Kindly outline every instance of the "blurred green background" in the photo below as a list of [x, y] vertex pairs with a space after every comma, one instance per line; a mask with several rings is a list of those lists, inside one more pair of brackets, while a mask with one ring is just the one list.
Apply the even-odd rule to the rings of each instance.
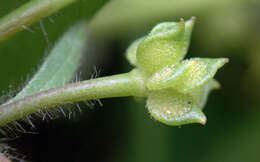
[[[96, 66], [100, 77], [129, 71], [132, 67], [125, 60], [124, 52], [131, 41], [145, 34], [156, 24], [163, 21], [177, 21], [181, 18], [189, 19], [192, 15], [197, 17], [189, 51], [187, 57], [228, 57], [231, 61], [217, 73], [216, 77], [222, 85], [222, 89], [211, 93], [204, 111], [208, 119], [207, 124], [203, 126], [197, 124], [178, 127], [170, 127], [159, 123], [151, 118], [146, 110], [144, 101], [131, 98], [102, 99], [103, 107], [96, 103], [95, 108], [90, 108], [83, 103], [78, 103], [84, 112], [74, 112], [74, 117], [69, 120], [67, 116], [56, 120], [44, 121], [35, 118], [36, 128], [31, 131], [39, 133], [20, 133], [18, 138], [8, 140], [9, 144], [26, 157], [27, 161], [44, 162], [49, 161], [76, 162], [80, 161], [103, 162], [185, 162], [189, 161], [196, 162], [260, 162], [260, 156], [260, 70], [260, 2], [251, 0], [163, 0], [159, 1], [145, 0], [82, 0], [41, 21], [49, 36], [45, 37], [38, 22], [30, 27], [31, 31], [25, 30], [0, 45], [0, 71], [1, 77], [0, 81], [1, 103], [9, 98], [22, 88], [40, 65], [44, 58], [55, 42], [69, 26], [80, 20], [85, 19], [89, 22], [89, 29], [92, 36], [91, 43], [79, 71], [81, 79], [87, 79], [96, 71], [91, 67]], [[29, 0], [12, 0], [10, 1], [0, 1], [0, 17], [20, 6]]]

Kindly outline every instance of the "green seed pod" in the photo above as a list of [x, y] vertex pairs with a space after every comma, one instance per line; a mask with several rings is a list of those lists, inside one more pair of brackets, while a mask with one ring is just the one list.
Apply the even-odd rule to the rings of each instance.
[[189, 45], [190, 36], [193, 28], [194, 18], [186, 22], [182, 19], [179, 23], [173, 22], [167, 22], [159, 24], [155, 26], [145, 39], [140, 42], [138, 46], [136, 55], [137, 61], [138, 66], [147, 74], [151, 74], [159, 70], [165, 66], [171, 64], [177, 63], [182, 60], [186, 53]]
[[187, 52], [195, 19], [192, 18], [185, 22], [182, 18], [180, 22], [169, 22], [161, 23], [154, 27], [150, 33], [146, 36], [134, 41], [128, 49], [126, 54], [127, 58], [132, 65], [136, 66], [145, 85], [146, 89], [145, 97], [148, 97], [146, 104], [149, 112], [153, 118], [167, 125], [176, 126], [193, 123], [197, 123], [206, 124], [206, 118], [202, 111], [210, 91], [220, 87], [220, 85], [217, 81], [213, 79], [218, 69], [228, 62], [228, 58], [218, 58], [214, 59], [202, 58], [195, 58], [183, 60]]
[[191, 96], [190, 95], [186, 95], [176, 92], [169, 91], [168, 89], [164, 89], [166, 90], [162, 90], [153, 92], [152, 91], [148, 97], [147, 104], [148, 110], [152, 116], [152, 117], [161, 122], [168, 125], [175, 126], [184, 125], [182, 124], [198, 123], [205, 124], [206, 122], [206, 117], [196, 103], [195, 99]]
[[169, 66], [169, 65], [165, 66], [164, 68], [153, 74], [151, 78], [150, 77], [147, 83], [147, 88], [151, 90], [153, 90], [165, 88], [172, 88], [182, 93], [187, 93], [191, 92], [195, 89], [203, 86], [213, 79], [214, 76], [218, 69], [228, 62], [228, 59], [224, 58], [213, 59], [199, 58], [192, 58], [194, 59], [185, 60], [178, 64]]

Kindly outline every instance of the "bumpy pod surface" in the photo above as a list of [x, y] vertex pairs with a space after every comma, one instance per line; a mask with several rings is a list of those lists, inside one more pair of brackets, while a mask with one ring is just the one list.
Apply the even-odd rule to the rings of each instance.
[[126, 53], [127, 58], [131, 64], [135, 66], [140, 72], [146, 85], [147, 91], [146, 95], [147, 99], [147, 108], [152, 117], [157, 120], [168, 125], [177, 126], [185, 124], [196, 123], [206, 124], [206, 117], [202, 111], [210, 91], [220, 87], [219, 83], [213, 78], [219, 68], [229, 61], [227, 58], [194, 58], [183, 60], [188, 50], [191, 35], [195, 19], [196, 18], [192, 18], [186, 22], [182, 19], [178, 22], [167, 22], [161, 23], [155, 26], [148, 35], [138, 39], [131, 44]]

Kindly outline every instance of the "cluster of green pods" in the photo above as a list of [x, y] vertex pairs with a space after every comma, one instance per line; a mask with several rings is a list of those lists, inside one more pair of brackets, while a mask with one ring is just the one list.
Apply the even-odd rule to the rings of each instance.
[[184, 124], [197, 123], [206, 124], [206, 117], [202, 111], [210, 91], [220, 87], [219, 83], [213, 78], [219, 68], [229, 61], [227, 58], [196, 58], [184, 59], [189, 47], [191, 34], [194, 26], [195, 18], [192, 18], [186, 21], [182, 19], [178, 22], [167, 22], [161, 23], [155, 26], [148, 35], [138, 39], [131, 44], [127, 50], [126, 55], [129, 62], [140, 72], [146, 88], [146, 95], [147, 99], [146, 104], [149, 112], [153, 118], [168, 125], [175, 126], [183, 125]]

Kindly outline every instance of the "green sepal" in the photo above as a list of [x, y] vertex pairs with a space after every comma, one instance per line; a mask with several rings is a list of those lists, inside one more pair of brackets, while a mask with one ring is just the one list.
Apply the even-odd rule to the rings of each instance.
[[137, 49], [137, 54], [136, 56], [139, 67], [143, 69], [147, 74], [151, 74], [169, 64], [173, 64], [178, 62], [183, 58], [182, 54], [183, 46], [183, 41], [185, 28], [185, 24], [183, 20], [178, 23], [166, 23], [158, 24], [144, 40], [140, 42], [140, 43]]
[[194, 99], [194, 100], [199, 107], [199, 108], [203, 109], [205, 105], [210, 92], [215, 89], [219, 89], [220, 87], [220, 86], [219, 82], [214, 79], [210, 80], [206, 85], [191, 92], [190, 94]]
[[145, 37], [142, 37], [136, 40], [127, 48], [126, 52], [126, 56], [127, 60], [131, 63], [130, 64], [136, 67], [137, 66], [136, 53], [138, 46], [139, 45], [141, 41], [145, 39]]
[[150, 93], [147, 100], [147, 107], [149, 112], [153, 118], [165, 124], [173, 126], [178, 126], [186, 124], [194, 123], [198, 123], [205, 124], [206, 122], [206, 117], [192, 96], [183, 94], [176, 92], [174, 92], [168, 89], [163, 89], [165, 90], [155, 91]]
[[228, 59], [224, 58], [213, 59], [201, 58], [192, 58], [194, 59], [185, 60], [178, 64], [174, 65], [174, 64], [170, 66], [168, 65], [154, 74], [149, 78], [147, 83], [146, 85], [149, 90], [158, 90], [164, 88], [172, 88], [177, 91], [183, 93], [189, 93], [196, 89], [201, 87], [207, 84], [214, 76], [218, 69], [228, 62]]

